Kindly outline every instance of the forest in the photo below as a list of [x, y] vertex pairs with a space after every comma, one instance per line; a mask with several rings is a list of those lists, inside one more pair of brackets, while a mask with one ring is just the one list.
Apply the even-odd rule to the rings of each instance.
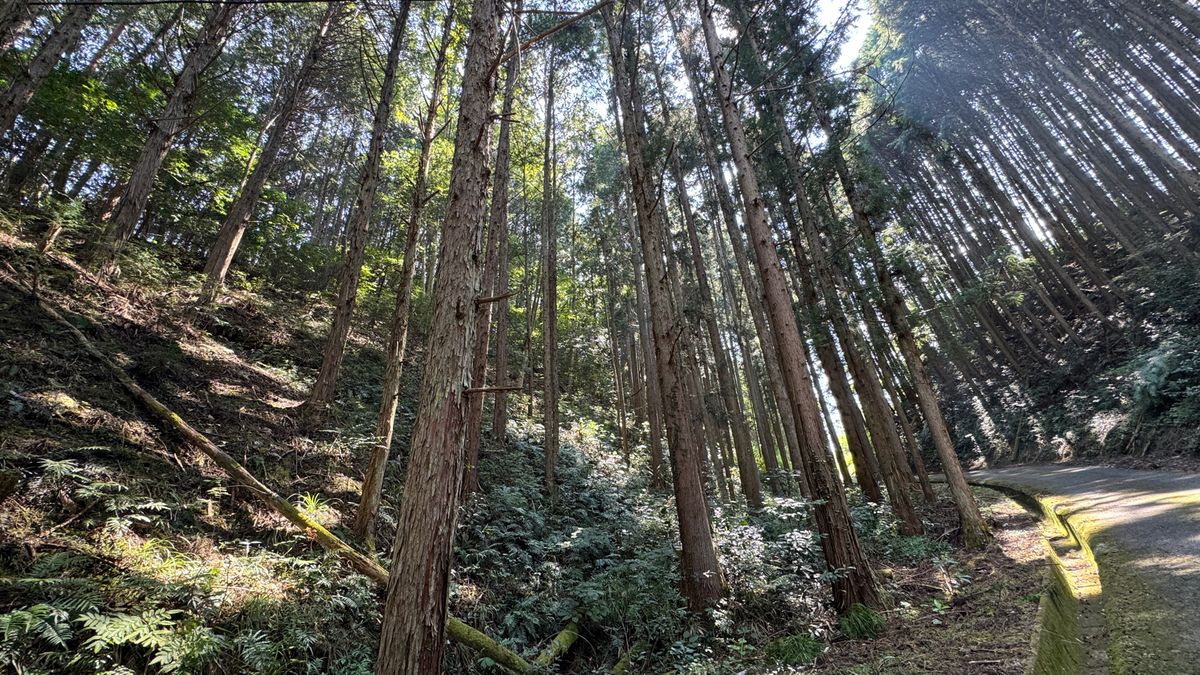
[[470, 0], [0, 0], [0, 673], [690, 673], [1194, 673], [1200, 638], [1187, 616], [1200, 592], [1200, 44], [1200, 7], [1195, 0]]

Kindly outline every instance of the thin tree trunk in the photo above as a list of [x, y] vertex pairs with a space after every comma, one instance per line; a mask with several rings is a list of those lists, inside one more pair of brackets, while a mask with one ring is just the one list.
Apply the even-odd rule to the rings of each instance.
[[120, 255], [146, 210], [153, 185], [161, 166], [178, 135], [188, 123], [198, 100], [200, 77], [219, 54], [231, 32], [234, 18], [243, 5], [219, 2], [211, 8], [195, 44], [185, 60], [182, 71], [177, 78], [169, 100], [160, 117], [152, 122], [151, 133], [142, 147], [128, 181], [121, 192], [111, 219], [103, 236], [98, 259], [108, 273], [115, 270]]
[[617, 404], [617, 417], [621, 454], [627, 468], [631, 462], [631, 452], [627, 429], [626, 412], [627, 407], [623, 373], [623, 360], [621, 356], [620, 341], [616, 327], [614, 299], [616, 295], [614, 279], [610, 270], [605, 276], [606, 284], [605, 309], [606, 325], [608, 334], [615, 392]]
[[[380, 407], [376, 417], [374, 432], [376, 442], [366, 469], [353, 530], [369, 543], [373, 543], [376, 517], [380, 503], [386, 467], [394, 435], [395, 416], [398, 405], [406, 349], [417, 245], [424, 205], [427, 201], [427, 175], [446, 65], [446, 52], [453, 20], [451, 11], [447, 13], [435, 66], [430, 99], [421, 127], [421, 148], [418, 159], [406, 232], [405, 249], [390, 326]], [[403, 28], [398, 25], [395, 31], [402, 34]]]
[[879, 603], [870, 568], [851, 523], [845, 497], [831, 472], [827, 456], [817, 450], [823, 446], [820, 435], [819, 412], [805, 360], [803, 346], [770, 228], [756, 174], [751, 164], [749, 147], [739, 113], [734, 102], [732, 82], [717, 35], [711, 8], [707, 0], [698, 0], [698, 8], [712, 71], [715, 76], [720, 107], [745, 207], [745, 224], [753, 247], [762, 281], [767, 314], [776, 342], [784, 377], [797, 425], [797, 435], [804, 439], [801, 449], [804, 470], [818, 503], [814, 508], [815, 521], [822, 538], [822, 549], [829, 570], [849, 570], [833, 582], [835, 604], [842, 612], [857, 604], [873, 606]]
[[302, 414], [307, 426], [314, 426], [324, 421], [335, 398], [336, 387], [355, 308], [369, 230], [374, 213], [376, 193], [379, 185], [380, 169], [385, 140], [393, 117], [392, 105], [395, 93], [396, 72], [403, 49], [410, 5], [410, 0], [403, 0], [392, 34], [380, 91], [380, 97], [375, 110], [371, 137], [363, 165], [356, 202], [346, 228], [349, 238], [331, 325], [325, 344], [320, 368]]
[[556, 472], [559, 449], [559, 382], [557, 306], [558, 301], [557, 284], [557, 157], [554, 128], [555, 69], [555, 49], [551, 47], [547, 57], [546, 70], [542, 195], [541, 206], [542, 211], [543, 305], [542, 311], [543, 329], [543, 375], [544, 485], [552, 500], [557, 499], [558, 491]]
[[[74, 50], [85, 27], [99, 6], [95, 4], [77, 4], [69, 7], [41, 46], [31, 62], [13, 79], [8, 88], [0, 96], [0, 137], [8, 135], [17, 119], [34, 96], [45, 79], [51, 73], [63, 56]], [[17, 15], [23, 17], [28, 10], [23, 8]]]
[[264, 187], [287, 137], [297, 110], [305, 96], [313, 70], [327, 48], [329, 31], [345, 9], [345, 2], [332, 2], [327, 6], [301, 62], [282, 93], [278, 107], [273, 112], [275, 117], [273, 125], [252, 172], [244, 182], [236, 198], [230, 207], [207, 259], [204, 272], [206, 276], [197, 301], [199, 305], [211, 305], [216, 299], [249, 222], [257, 205]]

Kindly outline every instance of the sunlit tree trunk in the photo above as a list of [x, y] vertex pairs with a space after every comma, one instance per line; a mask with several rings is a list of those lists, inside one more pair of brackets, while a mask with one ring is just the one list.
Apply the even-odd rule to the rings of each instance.
[[869, 565], [851, 523], [845, 497], [830, 468], [827, 456], [818, 449], [824, 446], [820, 433], [819, 412], [804, 356], [804, 350], [766, 213], [741, 119], [733, 98], [732, 82], [717, 35], [712, 9], [707, 0], [698, 0], [699, 13], [712, 72], [716, 79], [719, 103], [745, 207], [745, 226], [756, 254], [759, 272], [763, 283], [764, 301], [798, 428], [797, 433], [805, 440], [801, 445], [803, 467], [818, 503], [814, 508], [815, 522], [822, 537], [822, 548], [828, 569], [850, 570], [834, 581], [834, 602], [843, 612], [855, 604], [875, 605], [879, 602]]
[[355, 307], [370, 226], [373, 219], [385, 138], [391, 126], [397, 69], [403, 48], [410, 4], [409, 0], [403, 0], [393, 29], [378, 100], [374, 114], [371, 136], [361, 171], [356, 200], [346, 227], [348, 238], [331, 325], [322, 355], [322, 362], [302, 414], [307, 426], [312, 427], [324, 421], [335, 398], [336, 388]]
[[113, 214], [104, 234], [97, 258], [109, 271], [114, 270], [119, 255], [134, 232], [145, 211], [155, 179], [161, 166], [178, 135], [189, 122], [198, 101], [200, 77], [221, 51], [232, 29], [233, 20], [243, 5], [228, 3], [219, 3], [212, 6], [175, 82], [168, 103], [157, 119], [151, 122], [151, 131], [138, 156], [128, 181], [120, 192]]
[[393, 554], [375, 672], [379, 675], [425, 675], [442, 671], [450, 571], [463, 468], [464, 419], [469, 386], [475, 307], [480, 285], [480, 247], [490, 169], [490, 128], [501, 44], [499, 25], [503, 10], [498, 0], [474, 0], [462, 83], [453, 162], [436, 280], [429, 344]]
[[206, 277], [199, 294], [198, 303], [202, 305], [212, 305], [224, 284], [226, 275], [267, 181], [291, 128], [291, 124], [308, 88], [312, 73], [328, 45], [328, 33], [344, 11], [345, 2], [332, 2], [326, 7], [309, 46], [284, 90], [277, 106], [270, 114], [274, 117], [271, 129], [252, 172], [246, 180], [228, 211], [209, 254], [204, 271]]
[[[398, 278], [395, 301], [390, 323], [380, 407], [376, 416], [374, 432], [375, 442], [364, 476], [360, 501], [353, 528], [356, 533], [370, 544], [374, 541], [374, 525], [381, 499], [386, 467], [394, 435], [395, 417], [398, 406], [407, 342], [418, 239], [421, 228], [423, 211], [428, 199], [428, 172], [446, 69], [447, 53], [454, 20], [453, 11], [448, 11], [444, 20], [431, 83], [431, 96], [421, 124], [421, 144], [415, 174], [406, 229], [404, 255]], [[397, 25], [397, 32], [402, 33], [403, 29]]]
[[664, 253], [654, 220], [657, 197], [644, 161], [643, 136], [635, 126], [639, 117], [634, 111], [632, 89], [637, 86], [635, 69], [631, 68], [630, 50], [637, 46], [627, 44], [629, 28], [624, 22], [633, 20], [629, 14], [616, 15], [610, 6], [603, 10], [607, 30], [614, 85], [623, 121], [621, 130], [627, 158], [627, 169], [632, 186], [644, 263], [657, 367], [672, 463], [676, 505], [682, 548], [681, 566], [684, 596], [693, 612], [715, 605], [726, 593], [724, 577], [717, 557], [705, 502], [701, 470], [704, 452], [703, 441], [696, 436], [697, 429], [690, 424], [692, 403], [687, 400], [686, 367], [676, 349], [685, 329], [673, 303], [664, 265]]

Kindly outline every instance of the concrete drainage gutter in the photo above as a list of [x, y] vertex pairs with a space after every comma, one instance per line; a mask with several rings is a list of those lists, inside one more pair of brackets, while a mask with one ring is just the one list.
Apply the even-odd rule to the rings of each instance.
[[1035, 675], [1057, 675], [1119, 673], [1200, 673], [1200, 664], [1186, 663], [1172, 643], [1178, 631], [1171, 629], [1171, 618], [1158, 600], [1160, 596], [1132, 571], [1119, 550], [1100, 538], [1101, 527], [1074, 509], [1067, 498], [1042, 495], [1034, 488], [1001, 479], [968, 476], [968, 483], [998, 490], [1042, 517], [1048, 554], [1047, 591], [1043, 593], [1038, 612], [1038, 632], [1035, 638], [1035, 659], [1031, 672]]
[[1100, 601], [1102, 587], [1098, 568], [1086, 537], [1081, 536], [1072, 526], [1065, 509], [1060, 510], [1052, 498], [1035, 496], [1025, 488], [1002, 481], [969, 479], [970, 483], [996, 489], [1042, 518], [1048, 563], [1047, 586], [1041, 597], [1037, 619], [1038, 631], [1034, 638], [1035, 658], [1031, 671], [1035, 675], [1064, 675], [1076, 673], [1108, 673], [1107, 630]]

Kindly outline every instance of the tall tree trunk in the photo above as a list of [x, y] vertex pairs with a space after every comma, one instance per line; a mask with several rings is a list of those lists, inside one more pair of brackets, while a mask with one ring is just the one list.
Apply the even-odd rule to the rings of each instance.
[[329, 334], [326, 339], [321, 365], [311, 392], [304, 405], [303, 415], [306, 425], [314, 426], [324, 421], [334, 400], [337, 383], [354, 312], [371, 221], [373, 217], [384, 143], [393, 117], [392, 105], [395, 93], [396, 72], [403, 47], [410, 6], [410, 0], [403, 0], [393, 29], [378, 101], [374, 114], [372, 132], [359, 183], [357, 198], [346, 227], [349, 237]]
[[860, 546], [850, 518], [845, 498], [830, 468], [827, 456], [818, 450], [824, 445], [821, 438], [818, 408], [804, 356], [804, 349], [767, 216], [756, 174], [751, 164], [749, 147], [739, 113], [734, 102], [732, 82], [718, 38], [710, 4], [707, 0], [698, 0], [698, 8], [712, 71], [715, 76], [720, 107], [745, 207], [745, 225], [757, 257], [767, 314], [774, 335], [800, 438], [803, 467], [816, 499], [823, 500], [814, 507], [815, 522], [822, 537], [822, 549], [829, 570], [850, 570], [834, 580], [834, 602], [843, 612], [856, 604], [877, 605], [879, 601], [868, 562]]
[[906, 363], [916, 385], [919, 403], [937, 449], [950, 492], [960, 518], [964, 542], [968, 548], [978, 548], [986, 545], [990, 534], [966, 481], [932, 384], [916, 346], [906, 308], [885, 261], [878, 239], [878, 234], [871, 222], [864, 203], [840, 148], [841, 136], [835, 130], [829, 115], [811, 89], [808, 96], [829, 139], [828, 145], [838, 177], [853, 214], [853, 220], [864, 243], [884, 299], [883, 308]]
[[[416, 250], [424, 206], [427, 202], [427, 176], [446, 67], [447, 51], [453, 23], [453, 10], [448, 10], [443, 26], [443, 31], [433, 75], [430, 99], [421, 127], [421, 147], [417, 163], [406, 231], [405, 249], [390, 326], [380, 407], [376, 417], [374, 432], [376, 441], [365, 472], [360, 501], [353, 530], [369, 544], [373, 544], [375, 520], [381, 499], [383, 482], [394, 433], [395, 416], [398, 405], [407, 341], [412, 289], [415, 273]], [[398, 24], [397, 32], [404, 31]]]
[[[70, 53], [77, 45], [84, 29], [97, 8], [97, 4], [75, 4], [66, 9], [62, 17], [43, 43], [30, 63], [13, 79], [8, 88], [0, 96], [0, 137], [7, 136], [17, 119], [43, 82], [56, 66], [64, 55]], [[16, 15], [23, 18], [28, 9], [22, 8]]]
[[[605, 276], [605, 314], [617, 407], [617, 418], [621, 455], [627, 467], [631, 464], [631, 450], [628, 436], [626, 415], [627, 397], [624, 385], [623, 362], [621, 351], [622, 342], [617, 329], [616, 316], [616, 286], [610, 267]], [[601, 252], [605, 250], [603, 240], [601, 241]]]
[[224, 284], [225, 278], [249, 222], [259, 201], [263, 189], [287, 137], [297, 110], [306, 94], [313, 70], [327, 48], [329, 32], [344, 11], [346, 4], [339, 1], [328, 4], [309, 45], [272, 113], [275, 118], [270, 132], [252, 172], [246, 180], [228, 211], [208, 256], [204, 272], [206, 277], [199, 294], [198, 305], [212, 305]]
[[650, 485], [655, 488], [662, 488], [665, 484], [663, 464], [663, 402], [658, 373], [657, 359], [653, 337], [653, 328], [648, 300], [641, 253], [638, 249], [636, 216], [631, 205], [633, 199], [630, 193], [626, 206], [631, 212], [627, 215], [632, 219], [630, 236], [634, 248], [632, 259], [639, 337], [639, 345], [643, 352], [643, 379], [647, 410], [648, 446], [650, 469]]
[[692, 611], [701, 611], [716, 604], [726, 593], [725, 581], [716, 553], [704, 495], [701, 473], [704, 450], [702, 441], [689, 421], [692, 415], [691, 404], [687, 399], [686, 366], [676, 348], [683, 337], [684, 326], [672, 299], [664, 263], [664, 253], [655, 222], [657, 197], [645, 164], [642, 132], [636, 127], [640, 116], [635, 113], [633, 90], [637, 85], [631, 50], [637, 46], [627, 44], [629, 14], [622, 14], [620, 28], [610, 6], [603, 9], [615, 87], [623, 121], [621, 130], [627, 157], [627, 168], [633, 192], [644, 262], [656, 360], [672, 463], [675, 498], [682, 548], [681, 571], [684, 595]]
[[424, 675], [441, 671], [452, 553], [464, 461], [464, 418], [469, 386], [474, 319], [480, 282], [479, 258], [486, 193], [489, 181], [491, 108], [495, 92], [497, 64], [502, 45], [500, 35], [501, 4], [496, 0], [474, 0], [463, 76], [453, 162], [436, 279], [428, 353], [395, 542], [376, 665], [377, 675]]
[[232, 29], [233, 20], [243, 5], [230, 3], [217, 3], [210, 9], [194, 45], [185, 60], [182, 70], [176, 79], [169, 101], [158, 119], [153, 121], [150, 135], [142, 147], [129, 178], [120, 194], [111, 219], [103, 236], [98, 261], [109, 271], [114, 271], [120, 255], [146, 210], [153, 184], [161, 166], [178, 135], [188, 123], [198, 101], [200, 77], [221, 51]]
[[[822, 361], [827, 364], [826, 369], [842, 370], [842, 364], [832, 352], [835, 334], [864, 411], [864, 421], [870, 430], [870, 440], [878, 466], [878, 470], [887, 487], [889, 500], [898, 519], [900, 532], [907, 535], [920, 534], [923, 530], [920, 518], [913, 508], [908, 489], [910, 477], [900, 439], [893, 425], [891, 411], [882, 396], [878, 375], [870, 362], [863, 357], [859, 337], [851, 328], [839, 299], [821, 237], [816, 228], [816, 215], [800, 180], [794, 180], [799, 174], [790, 137], [784, 130], [784, 152], [793, 155], [789, 161], [793, 174], [794, 193], [799, 211], [800, 229], [808, 243], [807, 252], [798, 245], [799, 239], [793, 239], [802, 291], [813, 309], [821, 308], [811, 276], [814, 269], [823, 302], [824, 320], [818, 317], [822, 341], [828, 354]], [[782, 208], [790, 226], [796, 219], [786, 201]], [[829, 334], [826, 321], [833, 326], [833, 335]]]
[[[510, 130], [516, 83], [519, 76], [519, 59], [512, 59], [505, 64], [505, 86], [497, 145], [483, 277], [481, 294], [486, 297], [498, 296], [507, 292], [507, 268], [510, 154]], [[482, 432], [483, 395], [468, 400], [466, 452], [467, 464], [463, 488], [465, 494], [479, 490], [478, 463]], [[476, 316], [476, 332], [473, 352], [472, 381], [482, 384], [486, 380], [487, 359], [493, 303], [490, 301], [479, 306]], [[501, 369], [507, 370], [507, 299], [501, 299], [500, 313], [497, 320], [497, 360], [495, 383], [498, 387], [506, 386]], [[492, 439], [501, 440], [505, 437], [505, 411], [493, 414]], [[496, 393], [495, 405], [501, 408], [504, 391]], [[509, 40], [510, 52], [517, 45], [515, 33]], [[519, 14], [519, 3], [514, 11]]]
[[[699, 88], [699, 67], [690, 51], [681, 47], [681, 54], [696, 113], [705, 159], [714, 188], [725, 229], [729, 236], [734, 259], [746, 296], [750, 314], [763, 355], [767, 382], [771, 389], [763, 394], [775, 397], [781, 419], [788, 452], [794, 463], [802, 467], [800, 443], [796, 423], [783, 379], [777, 351], [764, 315], [759, 285], [751, 273], [748, 257], [737, 229], [737, 221], [732, 197], [718, 156], [714, 132], [707, 107]], [[668, 2], [667, 14], [678, 40], [683, 39], [675, 12]]]
[[[688, 239], [693, 271], [700, 294], [700, 306], [708, 343], [716, 365], [718, 386], [725, 414], [732, 432], [743, 496], [751, 509], [759, 509], [763, 505], [760, 479], [748, 427], [736, 387], [737, 381], [720, 337], [711, 287], [708, 279], [682, 165], [677, 151], [673, 148], [669, 158], [670, 169], [673, 177]], [[660, 106], [664, 127], [671, 128], [670, 110], [667, 103], [659, 66], [654, 62], [654, 72], [660, 95]]]
[[545, 100], [542, 197], [542, 273], [544, 278], [542, 318], [543, 322], [543, 419], [544, 485], [552, 500], [557, 499], [558, 491], [556, 472], [559, 449], [559, 382], [557, 306], [558, 302], [557, 283], [557, 158], [554, 129], [555, 69], [555, 51], [552, 45], [547, 56]]

